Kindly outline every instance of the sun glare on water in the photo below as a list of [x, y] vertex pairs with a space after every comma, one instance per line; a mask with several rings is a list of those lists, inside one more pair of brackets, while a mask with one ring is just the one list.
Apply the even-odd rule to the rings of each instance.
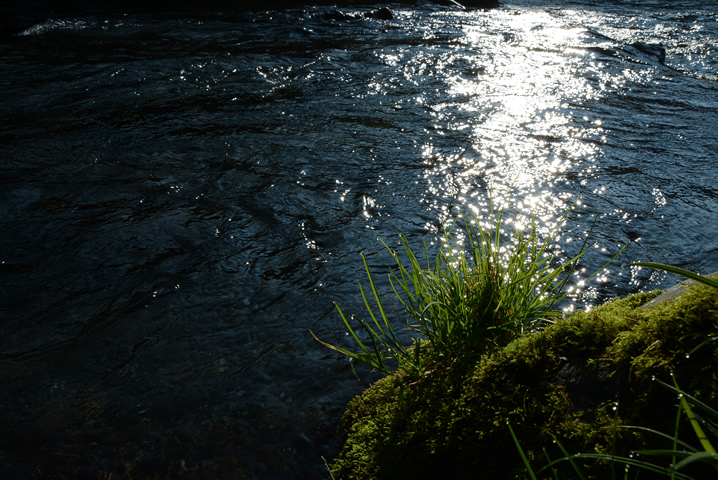
[[[417, 96], [416, 101], [430, 108], [434, 123], [427, 131], [421, 149], [425, 165], [424, 176], [427, 186], [425, 203], [442, 214], [441, 222], [449, 222], [458, 211], [474, 211], [482, 219], [482, 212], [488, 211], [489, 191], [493, 193], [494, 207], [508, 208], [504, 228], [527, 229], [534, 214], [539, 235], [547, 235], [564, 213], [577, 201], [581, 187], [595, 169], [604, 136], [602, 118], [585, 112], [581, 105], [588, 100], [595, 100], [605, 94], [590, 73], [576, 73], [597, 71], [596, 75], [603, 75], [584, 44], [585, 30], [571, 25], [570, 19], [564, 18], [562, 22], [545, 12], [514, 14], [510, 12], [492, 12], [487, 15], [502, 16], [501, 20], [491, 19], [505, 26], [502, 33], [486, 28], [487, 14], [472, 12], [459, 17], [461, 30], [449, 41], [431, 45], [410, 58], [388, 60], [401, 68], [407, 78], [432, 75], [443, 92], [433, 95], [426, 93]], [[559, 238], [563, 244], [569, 244], [587, 232], [585, 228], [580, 232], [565, 234]], [[579, 200], [574, 207], [580, 211], [581, 205]]]

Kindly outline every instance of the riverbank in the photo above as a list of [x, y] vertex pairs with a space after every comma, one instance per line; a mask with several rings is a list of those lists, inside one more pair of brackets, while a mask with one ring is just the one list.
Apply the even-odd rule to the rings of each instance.
[[[330, 470], [335, 479], [388, 478], [524, 478], [526, 471], [507, 423], [512, 427], [535, 472], [567, 452], [632, 458], [638, 450], [672, 448], [672, 437], [676, 429], [676, 392], [670, 390], [674, 379], [681, 390], [714, 408], [718, 399], [718, 342], [705, 340], [718, 337], [718, 290], [695, 285], [678, 296], [643, 308], [662, 293], [658, 290], [612, 301], [588, 312], [580, 311], [540, 332], [523, 336], [499, 351], [480, 359], [458, 358], [439, 372], [410, 385], [396, 374], [383, 378], [351, 402], [344, 416], [345, 444]], [[620, 462], [582, 458], [576, 461], [588, 478], [610, 478], [612, 470], [623, 471], [625, 466]], [[681, 472], [699, 479], [715, 473], [715, 465], [693, 464]], [[680, 440], [700, 446], [684, 417]], [[669, 457], [643, 455], [642, 459], [666, 469], [673, 460]], [[570, 478], [576, 471], [568, 461], [555, 465], [560, 478]], [[667, 439], [654, 432], [666, 432]]]

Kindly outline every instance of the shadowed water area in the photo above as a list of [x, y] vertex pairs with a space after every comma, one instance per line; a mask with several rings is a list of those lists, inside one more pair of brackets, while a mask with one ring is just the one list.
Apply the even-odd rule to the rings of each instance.
[[[334, 458], [340, 445], [340, 419], [347, 402], [377, 377], [360, 368], [361, 382], [352, 375], [347, 361], [314, 341], [309, 330], [324, 340], [350, 346], [333, 301], [348, 313], [364, 314], [357, 281], [364, 279], [361, 251], [382, 278], [392, 261], [376, 237], [398, 246], [398, 233], [405, 233], [413, 246], [437, 245], [442, 223], [461, 210], [487, 211], [489, 191], [515, 209], [518, 224], [533, 209], [544, 232], [581, 196], [558, 243], [565, 255], [576, 254], [594, 220], [593, 246], [580, 265], [584, 276], [600, 267], [630, 240], [618, 262], [586, 285], [565, 310], [598, 304], [609, 298], [672, 285], [677, 279], [657, 272], [619, 267], [631, 261], [652, 260], [707, 273], [718, 269], [718, 2], [563, 2], [507, 2], [495, 11], [463, 11], [425, 3], [415, 8], [390, 4], [394, 20], [360, 18], [367, 9], [342, 9], [344, 19], [327, 16], [328, 6], [265, 12], [128, 12], [77, 11], [41, 21], [0, 40], [0, 474], [4, 478], [94, 478], [111, 473], [129, 478], [324, 478], [323, 457]], [[405, 320], [400, 305], [389, 306], [396, 320]]]

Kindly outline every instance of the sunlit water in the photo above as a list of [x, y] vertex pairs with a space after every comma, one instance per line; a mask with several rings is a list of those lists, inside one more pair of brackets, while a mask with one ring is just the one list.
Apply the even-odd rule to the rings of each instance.
[[[99, 472], [127, 473], [135, 478], [183, 473], [190, 478], [321, 478], [325, 472], [321, 456], [331, 459], [338, 450], [340, 417], [347, 401], [376, 377], [362, 370], [362, 382], [353, 377], [346, 361], [311, 339], [310, 330], [326, 341], [345, 342], [345, 333], [332, 302], [348, 313], [363, 313], [357, 282], [364, 277], [361, 251], [380, 275], [392, 261], [376, 237], [396, 246], [401, 232], [415, 245], [435, 244], [442, 225], [460, 211], [474, 210], [485, 219], [491, 189], [498, 204], [514, 208], [519, 224], [533, 211], [543, 233], [578, 199], [558, 244], [565, 255], [575, 254], [592, 225], [594, 245], [581, 263], [581, 281], [631, 241], [615, 265], [590, 282], [566, 309], [595, 305], [611, 297], [669, 286], [678, 280], [657, 272], [619, 267], [631, 261], [648, 260], [675, 264], [704, 274], [718, 270], [718, 51], [718, 5], [714, 2], [563, 2], [526, 1], [487, 12], [465, 12], [426, 5], [416, 9], [393, 5], [394, 20], [325, 20], [322, 8], [264, 13], [110, 15], [95, 11], [46, 20], [0, 43], [0, 473], [21, 478]], [[666, 61], [638, 46], [633, 43], [665, 45]], [[402, 321], [400, 308], [390, 309]]]

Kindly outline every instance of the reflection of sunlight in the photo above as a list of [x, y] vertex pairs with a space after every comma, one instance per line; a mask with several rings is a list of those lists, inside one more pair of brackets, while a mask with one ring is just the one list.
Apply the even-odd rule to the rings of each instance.
[[[577, 199], [565, 185], [571, 182], [581, 183], [595, 170], [605, 136], [601, 119], [587, 114], [582, 107], [586, 101], [598, 99], [619, 87], [625, 78], [612, 78], [599, 68], [594, 68], [596, 60], [585, 46], [585, 29], [572, 27], [569, 13], [558, 18], [545, 12], [532, 11], [518, 15], [496, 10], [493, 21], [502, 24], [503, 32], [487, 29], [480, 13], [465, 13], [460, 29], [464, 32], [451, 42], [431, 45], [412, 56], [383, 58], [386, 65], [396, 65], [409, 85], [436, 85], [436, 89], [418, 92], [414, 101], [428, 110], [435, 121], [420, 147], [424, 162], [425, 204], [439, 213], [441, 222], [450, 222], [459, 211], [476, 213], [483, 227], [489, 228], [489, 189], [493, 195], [494, 208], [507, 208], [504, 228], [530, 230], [534, 214], [538, 233], [545, 236]], [[582, 245], [585, 229], [562, 234], [561, 241], [564, 246]]]
[[[597, 89], [576, 72], [592, 59], [574, 52], [581, 44], [583, 29], [558, 26], [555, 18], [544, 12], [528, 15], [504, 15], [507, 32], [502, 35], [488, 35], [479, 17], [465, 16], [464, 38], [453, 47], [403, 60], [403, 69], [407, 77], [430, 75], [443, 79], [445, 86], [444, 95], [430, 105], [437, 122], [434, 127], [439, 135], [423, 146], [423, 156], [432, 167], [426, 171], [429, 196], [452, 197], [452, 204], [459, 207], [478, 205], [480, 211], [484, 206], [488, 187], [493, 188], [497, 202], [525, 212], [534, 210], [540, 223], [550, 223], [570, 205], [572, 199], [557, 198], [551, 187], [571, 172], [580, 177], [591, 172], [598, 149], [595, 139], [601, 135], [601, 121], [586, 122], [571, 106], [598, 95]], [[457, 133], [464, 134], [471, 145], [446, 146], [442, 136], [455, 138]], [[492, 59], [481, 56], [484, 50], [492, 51]], [[386, 62], [397, 62], [387, 57]], [[423, 95], [421, 102], [428, 103]]]

